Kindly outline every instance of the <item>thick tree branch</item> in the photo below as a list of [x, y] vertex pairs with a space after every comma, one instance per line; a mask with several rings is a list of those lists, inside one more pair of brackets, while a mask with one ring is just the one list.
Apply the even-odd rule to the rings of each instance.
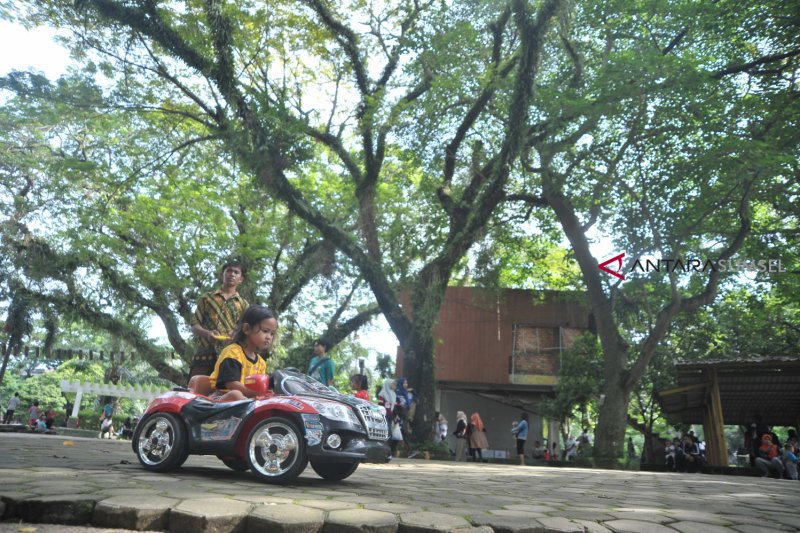
[[747, 63], [729, 66], [722, 70], [712, 74], [712, 79], [720, 79], [726, 76], [743, 72], [748, 72], [755, 67], [766, 64], [780, 61], [800, 55], [800, 49], [796, 49], [784, 53], [768, 55]]
[[318, 15], [324, 24], [332, 33], [349, 58], [356, 80], [357, 86], [363, 98], [370, 94], [368, 77], [365, 66], [360, 56], [358, 48], [358, 40], [353, 30], [340, 21], [335, 18], [333, 14], [324, 3], [322, 0], [304, 0]]
[[[692, 311], [710, 303], [715, 298], [721, 274], [719, 270], [713, 269], [710, 274], [704, 290], [693, 297], [682, 299], [679, 294], [674, 294], [672, 300], [660, 311], [656, 320], [656, 324], [643, 343], [639, 357], [629, 374], [625, 387], [631, 389], [642, 376], [655, 353], [656, 348], [663, 338], [674, 317], [679, 313]], [[752, 188], [758, 177], [758, 174], [744, 183], [742, 196], [738, 209], [740, 223], [738, 233], [719, 255], [717, 260], [726, 260], [732, 257], [742, 246], [751, 229], [750, 208], [750, 197]]]

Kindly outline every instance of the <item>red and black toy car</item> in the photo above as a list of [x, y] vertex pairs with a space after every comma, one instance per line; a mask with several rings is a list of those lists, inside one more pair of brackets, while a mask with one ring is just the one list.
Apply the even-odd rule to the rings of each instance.
[[261, 480], [271, 483], [288, 483], [297, 478], [309, 462], [316, 473], [326, 480], [341, 480], [352, 474], [361, 462], [385, 463], [389, 460], [388, 427], [383, 409], [368, 402], [332, 391], [317, 381], [292, 369], [277, 370], [270, 379], [265, 376], [250, 376], [244, 381], [247, 387], [257, 391], [259, 395], [253, 399], [221, 403], [190, 389], [177, 388], [154, 399], [136, 428], [132, 440], [133, 449], [144, 468], [158, 472], [176, 469], [184, 463], [189, 454], [216, 455], [229, 467], [237, 471], [251, 470]]

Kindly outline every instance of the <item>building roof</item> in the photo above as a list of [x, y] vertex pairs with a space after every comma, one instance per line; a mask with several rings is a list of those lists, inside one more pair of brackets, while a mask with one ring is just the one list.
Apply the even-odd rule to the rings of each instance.
[[698, 362], [677, 362], [676, 367], [678, 383], [676, 387], [658, 392], [657, 397], [663, 411], [671, 420], [691, 424], [703, 423], [703, 407], [708, 402], [713, 373], [716, 372], [724, 421], [725, 425], [746, 425], [752, 422], [756, 414], [761, 415], [765, 423], [775, 426], [795, 426], [800, 420], [800, 358], [780, 357], [732, 360], [714, 360]]

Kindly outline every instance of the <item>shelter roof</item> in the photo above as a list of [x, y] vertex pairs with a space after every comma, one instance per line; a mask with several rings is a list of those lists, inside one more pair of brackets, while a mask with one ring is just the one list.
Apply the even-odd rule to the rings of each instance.
[[724, 421], [726, 425], [745, 425], [752, 422], [756, 414], [761, 414], [765, 423], [775, 426], [795, 426], [800, 419], [800, 358], [781, 357], [728, 360], [713, 360], [694, 362], [679, 361], [675, 364], [678, 383], [676, 387], [658, 392], [657, 397], [662, 409], [672, 420], [690, 424], [703, 423], [703, 409], [708, 400], [714, 372], [718, 383]]

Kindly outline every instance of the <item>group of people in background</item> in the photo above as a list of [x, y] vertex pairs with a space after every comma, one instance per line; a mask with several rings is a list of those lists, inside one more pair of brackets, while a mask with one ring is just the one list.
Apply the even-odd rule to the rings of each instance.
[[456, 439], [455, 461], [459, 462], [463, 462], [467, 460], [467, 453], [473, 461], [483, 461], [483, 450], [489, 448], [486, 428], [478, 412], [472, 413], [468, 422], [466, 414], [462, 411], [458, 411], [456, 415], [456, 426], [453, 434]]
[[788, 429], [786, 441], [782, 444], [778, 435], [766, 424], [760, 416], [756, 414], [755, 419], [745, 431], [745, 448], [748, 452], [751, 466], [757, 468], [763, 477], [772, 476], [792, 480], [798, 480], [798, 435], [794, 428]]
[[[39, 401], [35, 400], [30, 406], [27, 411], [27, 426], [30, 431], [49, 434], [55, 434], [54, 426], [58, 415], [52, 405], [48, 405], [46, 409], [42, 410]], [[16, 413], [18, 411], [21, 400], [18, 391], [9, 401], [4, 415], [2, 419], [2, 424], [14, 424]]]
[[385, 380], [378, 394], [378, 403], [385, 408], [387, 421], [390, 429], [389, 434], [391, 451], [394, 456], [398, 445], [402, 444], [409, 457], [413, 457], [416, 453], [410, 452], [409, 436], [412, 432], [411, 422], [414, 418], [417, 404], [415, 393], [404, 377], [400, 377], [395, 380], [390, 378]]
[[705, 451], [704, 443], [695, 435], [693, 431], [689, 431], [683, 438], [678, 437], [674, 437], [672, 441], [666, 441], [665, 446], [665, 463], [668, 469], [673, 471], [688, 472], [696, 472], [706, 464]]

